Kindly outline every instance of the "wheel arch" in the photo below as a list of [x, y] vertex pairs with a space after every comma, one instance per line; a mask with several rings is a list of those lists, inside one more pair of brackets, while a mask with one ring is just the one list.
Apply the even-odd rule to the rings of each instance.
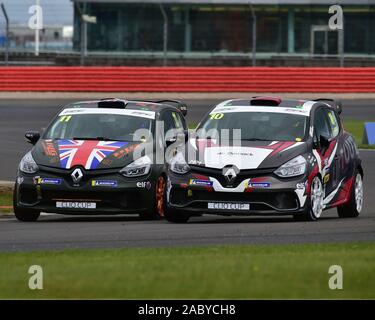
[[363, 180], [364, 174], [363, 168], [361, 164], [358, 164], [357, 168], [358, 172], [362, 175], [361, 176]]

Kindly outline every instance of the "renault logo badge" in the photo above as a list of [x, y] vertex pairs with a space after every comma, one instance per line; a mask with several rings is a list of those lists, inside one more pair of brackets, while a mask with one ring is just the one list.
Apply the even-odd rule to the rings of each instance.
[[79, 183], [83, 176], [82, 170], [79, 168], [78, 168], [74, 170], [71, 175], [72, 179], [74, 183]]
[[228, 184], [232, 184], [237, 176], [239, 172], [239, 169], [235, 166], [228, 166], [223, 168], [223, 174]]

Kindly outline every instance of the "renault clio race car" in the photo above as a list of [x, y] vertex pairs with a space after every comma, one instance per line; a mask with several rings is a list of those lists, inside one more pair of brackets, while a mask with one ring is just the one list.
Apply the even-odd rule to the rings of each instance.
[[[71, 104], [63, 108], [50, 124], [41, 137], [38, 132], [27, 132], [25, 136], [35, 146], [23, 158], [20, 162], [13, 199], [15, 216], [22, 221], [36, 221], [41, 212], [69, 214], [109, 214], [138, 213], [144, 218], [152, 218], [164, 215], [164, 191], [166, 183], [166, 165], [164, 159], [164, 148], [175, 141], [173, 136], [166, 137], [165, 133], [187, 131], [184, 115], [187, 111], [185, 104], [174, 101], [149, 102], [108, 99], [107, 100], [80, 102]], [[161, 154], [161, 162], [154, 161], [158, 150]], [[160, 136], [156, 134], [158, 123], [162, 123]]]
[[344, 131], [339, 115], [341, 111], [341, 104], [332, 100], [322, 99], [314, 101], [284, 100], [278, 98], [256, 97], [249, 100], [242, 99], [225, 101], [216, 106], [198, 126], [195, 138], [190, 139], [184, 153], [180, 152], [172, 159], [168, 175], [165, 217], [172, 222], [186, 222], [192, 214], [197, 212], [209, 214], [232, 215], [292, 215], [299, 220], [317, 220], [325, 209], [337, 207], [339, 217], [357, 217], [361, 211], [363, 203], [363, 170], [360, 157], [353, 137]]

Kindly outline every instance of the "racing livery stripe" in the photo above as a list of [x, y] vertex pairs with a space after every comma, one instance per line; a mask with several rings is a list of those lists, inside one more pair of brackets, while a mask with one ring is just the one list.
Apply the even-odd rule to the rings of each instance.
[[342, 183], [344, 179], [343, 180], [342, 179], [336, 189], [331, 192], [328, 196], [326, 196], [323, 203], [324, 203], [324, 207], [326, 207], [331, 201], [337, 193], [340, 188]]
[[60, 116], [72, 115], [89, 114], [107, 114], [122, 115], [126, 115], [151, 119], [155, 119], [155, 111], [143, 110], [122, 109], [106, 108], [101, 109], [99, 108], [67, 108], [62, 111], [59, 115]]
[[334, 197], [331, 204], [329, 205], [334, 206], [340, 205], [345, 203], [349, 200], [350, 194], [355, 178], [354, 176], [353, 176], [348, 179], [348, 180], [344, 182], [339, 193]]
[[303, 108], [301, 109], [285, 107], [273, 107], [267, 106], [269, 107], [255, 106], [228, 106], [226, 107], [224, 106], [219, 105], [211, 111], [210, 114], [221, 113], [226, 113], [249, 112], [255, 112], [274, 113], [295, 114], [307, 117], [309, 116], [310, 110], [309, 108]]

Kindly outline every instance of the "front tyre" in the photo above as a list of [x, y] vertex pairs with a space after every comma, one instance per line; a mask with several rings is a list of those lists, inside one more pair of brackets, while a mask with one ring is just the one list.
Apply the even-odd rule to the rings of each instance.
[[157, 180], [155, 188], [154, 202], [155, 204], [153, 209], [148, 212], [142, 213], [140, 214], [140, 218], [143, 220], [160, 220], [164, 218], [165, 204], [165, 195], [164, 197], [166, 190], [166, 180], [165, 178], [162, 174]]
[[15, 185], [13, 193], [13, 205], [14, 213], [16, 217], [19, 221], [28, 222], [32, 222], [36, 221], [39, 217], [40, 216], [40, 212], [32, 209], [20, 208], [17, 204], [17, 185]]
[[362, 177], [360, 173], [357, 173], [355, 177], [355, 181], [352, 185], [350, 193], [350, 198], [348, 202], [342, 205], [337, 207], [338, 216], [341, 218], [351, 218], [358, 217], [361, 211], [362, 211], [364, 195], [363, 188], [363, 181]]
[[312, 181], [310, 191], [310, 195], [308, 201], [309, 201], [307, 205], [304, 213], [294, 215], [294, 219], [298, 221], [315, 221], [319, 219], [322, 213], [324, 205], [323, 200], [324, 202], [324, 192], [323, 185], [318, 175]]

